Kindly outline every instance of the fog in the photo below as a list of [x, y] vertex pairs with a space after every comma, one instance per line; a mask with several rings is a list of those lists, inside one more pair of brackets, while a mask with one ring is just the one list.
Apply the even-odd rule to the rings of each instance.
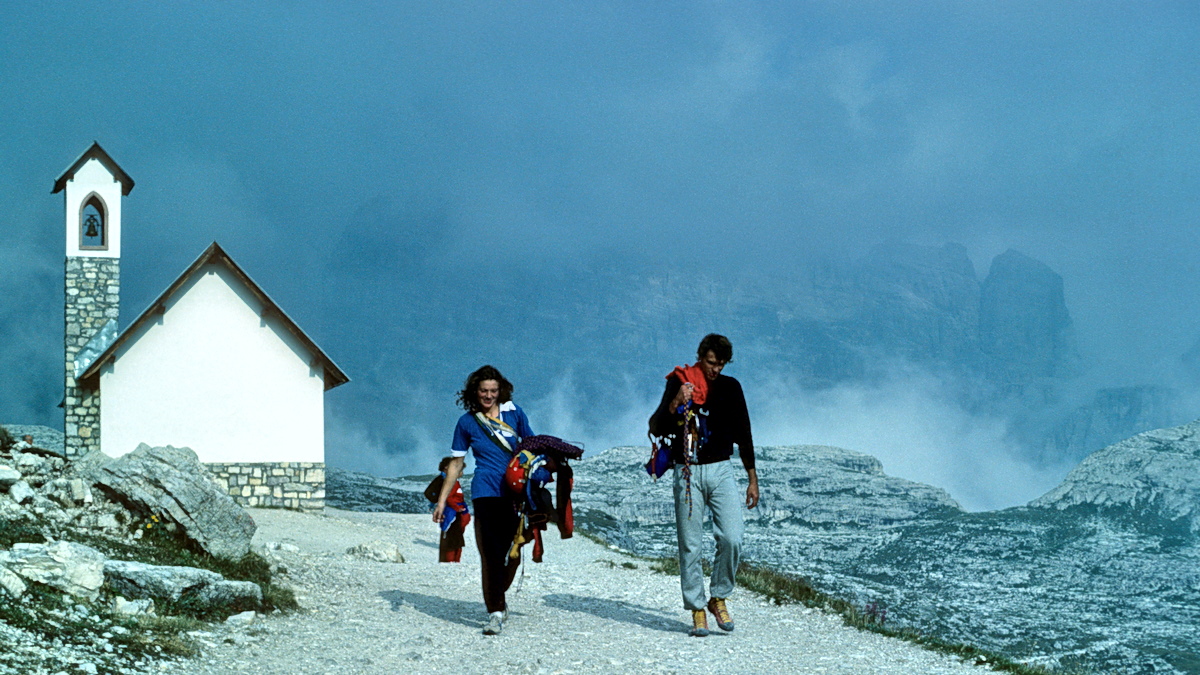
[[[825, 261], [856, 260], [883, 241], [963, 245], [982, 276], [994, 255], [1016, 248], [1062, 275], [1083, 369], [1073, 382], [1057, 384], [1060, 408], [1100, 387], [1157, 384], [1180, 390], [1178, 416], [1187, 416], [1193, 381], [1178, 360], [1200, 339], [1200, 295], [1188, 292], [1200, 272], [1197, 235], [1200, 152], [1197, 13], [1188, 3], [1062, 5], [1051, 3], [872, 5], [805, 3], [513, 6], [310, 3], [231, 7], [197, 3], [8, 8], [0, 33], [0, 195], [0, 421], [61, 425], [62, 200], [48, 188], [94, 139], [138, 182], [123, 206], [122, 318], [134, 317], [212, 241], [217, 240], [353, 379], [326, 396], [329, 463], [389, 475], [422, 470], [445, 450], [454, 418], [453, 396], [469, 369], [488, 361], [506, 370], [538, 430], [585, 442], [590, 452], [641, 440], [664, 373], [691, 359], [696, 340], [713, 329], [748, 347], [730, 367], [750, 394], [759, 443], [830, 443], [877, 455], [890, 473], [939, 485], [972, 509], [1017, 504], [1054, 484], [1069, 467], [1039, 459], [1008, 408], [991, 410], [944, 393], [973, 386], [924, 363], [867, 380], [794, 385], [752, 325], [679, 311], [666, 318], [589, 315], [617, 278], [662, 278], [679, 287], [701, 278], [721, 282], [695, 293], [711, 307], [738, 306], [730, 278], [762, 290]], [[648, 347], [632, 348], [623, 337], [668, 320], [675, 326]], [[556, 340], [559, 324], [601, 327], [577, 345]], [[479, 314], [484, 302], [506, 316], [499, 336]], [[559, 288], [572, 302], [544, 300], [544, 288]]]

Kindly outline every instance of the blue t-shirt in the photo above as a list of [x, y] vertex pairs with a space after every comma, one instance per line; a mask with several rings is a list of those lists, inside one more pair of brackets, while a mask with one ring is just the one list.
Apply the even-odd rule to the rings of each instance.
[[[490, 439], [472, 413], [465, 413], [459, 418], [453, 436], [450, 454], [454, 457], [464, 457], [470, 448], [476, 461], [475, 471], [471, 484], [472, 500], [483, 497], [505, 497], [504, 480], [505, 472], [512, 455]], [[513, 436], [506, 429], [499, 432], [514, 450], [520, 439], [534, 435], [524, 411], [510, 401], [501, 405], [501, 420], [514, 430], [519, 438]]]

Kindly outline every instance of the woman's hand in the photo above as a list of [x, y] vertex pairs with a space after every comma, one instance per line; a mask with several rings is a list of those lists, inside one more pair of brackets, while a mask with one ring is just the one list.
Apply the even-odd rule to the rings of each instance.
[[446, 469], [446, 476], [439, 495], [435, 511], [432, 516], [433, 522], [440, 524], [443, 522], [446, 502], [456, 482], [462, 474], [464, 466], [464, 457], [456, 457], [451, 460]]
[[691, 401], [694, 389], [694, 385], [690, 383], [683, 383], [671, 404], [671, 410], [674, 411], [688, 402]]

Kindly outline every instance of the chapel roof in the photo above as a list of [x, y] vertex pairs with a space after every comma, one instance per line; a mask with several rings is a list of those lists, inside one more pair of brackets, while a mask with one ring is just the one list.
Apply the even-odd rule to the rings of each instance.
[[199, 274], [207, 264], [220, 264], [229, 270], [259, 301], [263, 307], [262, 313], [264, 319], [270, 316], [277, 317], [284, 328], [306, 347], [313, 356], [311, 367], [321, 366], [324, 372], [325, 391], [350, 381], [348, 377], [251, 278], [247, 275], [217, 243], [213, 242], [166, 290], [105, 349], [78, 379], [87, 380], [97, 375], [104, 364], [116, 358], [116, 354], [123, 344], [136, 335], [142, 326], [165, 312], [168, 304], [192, 278]]
[[134, 187], [134, 181], [108, 154], [95, 140], [92, 145], [61, 175], [56, 180], [52, 190], [52, 194], [58, 193], [64, 189], [67, 181], [72, 179], [78, 170], [91, 159], [98, 159], [122, 186], [122, 195], [127, 196]]

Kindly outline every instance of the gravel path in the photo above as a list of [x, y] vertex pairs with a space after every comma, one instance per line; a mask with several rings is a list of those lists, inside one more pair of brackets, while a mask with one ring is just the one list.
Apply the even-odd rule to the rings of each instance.
[[[481, 598], [478, 558], [470, 534], [461, 564], [437, 564], [434, 527], [427, 516], [344, 512], [328, 508], [323, 517], [280, 510], [251, 510], [259, 529], [255, 541], [294, 544], [300, 551], [278, 553], [306, 611], [266, 618], [240, 633], [202, 635], [207, 647], [202, 657], [173, 665], [172, 672], [212, 675], [230, 673], [318, 673], [362, 675], [411, 671], [425, 673], [699, 673], [893, 673], [897, 675], [992, 672], [900, 641], [845, 627], [837, 616], [797, 606], [775, 606], [741, 589], [729, 602], [738, 630], [701, 639], [688, 637], [677, 577], [652, 572], [646, 564], [578, 536], [564, 542], [549, 533], [544, 564], [529, 564], [519, 590], [509, 592], [510, 617], [501, 636], [485, 637], [479, 631], [485, 616]], [[398, 543], [407, 561], [403, 564], [369, 562], [346, 556], [346, 548], [375, 539]]]

